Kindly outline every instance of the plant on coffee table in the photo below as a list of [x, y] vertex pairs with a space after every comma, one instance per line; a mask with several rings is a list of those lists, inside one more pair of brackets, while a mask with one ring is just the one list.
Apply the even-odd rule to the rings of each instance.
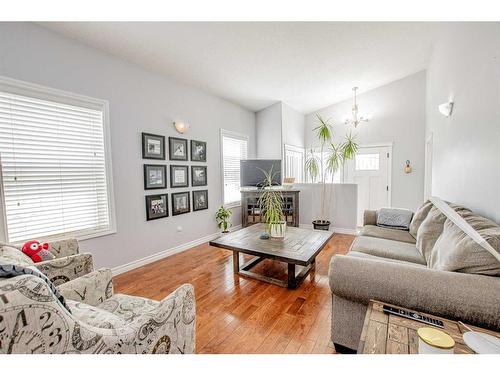
[[259, 205], [260, 210], [263, 215], [266, 224], [268, 232], [271, 237], [282, 238], [285, 236], [286, 227], [286, 223], [284, 219], [283, 210], [284, 199], [281, 191], [272, 188], [272, 183], [277, 172], [273, 172], [273, 168], [268, 172], [261, 170], [265, 177], [263, 183], [263, 191], [260, 198]]

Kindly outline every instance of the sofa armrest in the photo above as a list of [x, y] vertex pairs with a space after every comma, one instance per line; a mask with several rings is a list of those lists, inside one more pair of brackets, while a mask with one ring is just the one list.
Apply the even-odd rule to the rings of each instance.
[[496, 277], [453, 272], [439, 271], [420, 266], [346, 256], [338, 255], [332, 258], [329, 271], [330, 288], [333, 294], [359, 303], [368, 304], [369, 300], [373, 299], [448, 318], [462, 320], [475, 325], [487, 327], [496, 330], [500, 330], [500, 278]]
[[87, 274], [93, 271], [93, 261], [91, 253], [85, 253], [81, 254], [78, 254], [61, 258], [58, 258], [33, 264], [43, 273], [57, 286], [74, 279]]
[[112, 296], [113, 292], [112, 273], [110, 269], [102, 268], [67, 282], [59, 286], [58, 287], [59, 293], [67, 299], [79, 302], [83, 302], [92, 306], [97, 306]]
[[377, 211], [375, 210], [365, 210], [364, 212], [363, 221], [363, 225], [377, 225]]

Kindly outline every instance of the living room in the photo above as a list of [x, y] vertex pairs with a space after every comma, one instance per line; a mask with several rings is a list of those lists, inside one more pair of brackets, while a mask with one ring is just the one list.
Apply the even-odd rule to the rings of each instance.
[[446, 17], [408, 21], [406, 17], [355, 22], [279, 22], [201, 22], [136, 22], [148, 19], [104, 17], [98, 20], [60, 16], [0, 21], [0, 212], [0, 353], [109, 354], [240, 354], [244, 364], [252, 354], [356, 354], [499, 353], [500, 343], [500, 77], [500, 22], [450, 22]]

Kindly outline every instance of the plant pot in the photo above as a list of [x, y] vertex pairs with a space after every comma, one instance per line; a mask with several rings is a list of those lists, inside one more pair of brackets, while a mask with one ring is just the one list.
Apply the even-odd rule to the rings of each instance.
[[331, 222], [327, 220], [315, 220], [312, 222], [314, 230], [323, 230], [328, 231], [330, 226]]
[[286, 227], [286, 222], [282, 221], [284, 222], [278, 223], [273, 223], [269, 225], [270, 232], [270, 236], [274, 238], [283, 238], [285, 237]]

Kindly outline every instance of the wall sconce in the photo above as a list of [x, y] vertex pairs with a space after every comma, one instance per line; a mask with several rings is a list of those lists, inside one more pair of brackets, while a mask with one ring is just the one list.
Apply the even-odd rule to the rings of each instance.
[[410, 164], [410, 160], [406, 160], [405, 165], [404, 172], [408, 174], [412, 172], [412, 168]]
[[452, 113], [454, 102], [450, 101], [451, 102], [444, 103], [439, 105], [438, 108], [440, 113], [446, 117], [450, 117]]
[[183, 134], [187, 132], [189, 130], [190, 126], [190, 125], [184, 122], [174, 122], [173, 124], [175, 128], [178, 133]]

